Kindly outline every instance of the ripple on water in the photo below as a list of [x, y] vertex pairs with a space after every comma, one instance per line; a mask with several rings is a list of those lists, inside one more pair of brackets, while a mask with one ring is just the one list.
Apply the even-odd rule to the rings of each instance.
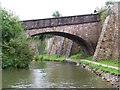
[[29, 70], [7, 70], [3, 72], [3, 84], [4, 88], [37, 88], [95, 88], [93, 87], [100, 88], [100, 87], [104, 88], [109, 87], [107, 88], [112, 88], [112, 86], [108, 84], [109, 83], [103, 81], [95, 75], [90, 72], [87, 71], [87, 70], [79, 68], [74, 65], [65, 63], [53, 62], [41, 62], [40, 66], [39, 63], [34, 64], [33, 67], [36, 67]]

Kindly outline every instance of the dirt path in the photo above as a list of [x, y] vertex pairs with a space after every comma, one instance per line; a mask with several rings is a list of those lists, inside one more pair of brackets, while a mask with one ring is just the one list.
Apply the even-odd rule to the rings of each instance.
[[[120, 68], [117, 67], [104, 64], [103, 64], [96, 62], [83, 59], [80, 60], [83, 61], [91, 63], [98, 65], [100, 65], [106, 67], [112, 68], [115, 69], [120, 70]], [[78, 63], [78, 60], [74, 59], [67, 59], [69, 58], [65, 59], [69, 61], [74, 61], [74, 62]]]

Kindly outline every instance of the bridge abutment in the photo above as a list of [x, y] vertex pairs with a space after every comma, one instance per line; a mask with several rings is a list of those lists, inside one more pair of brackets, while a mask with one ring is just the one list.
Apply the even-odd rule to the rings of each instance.
[[117, 3], [113, 5], [115, 6], [112, 7], [112, 11], [111, 15], [107, 17], [104, 23], [102, 31], [97, 45], [96, 50], [94, 54], [93, 60], [103, 60], [107, 59], [120, 60], [120, 2]]

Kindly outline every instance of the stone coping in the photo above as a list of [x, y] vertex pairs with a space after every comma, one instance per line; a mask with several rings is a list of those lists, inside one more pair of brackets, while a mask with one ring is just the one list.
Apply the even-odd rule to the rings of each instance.
[[53, 18], [39, 19], [29, 20], [21, 21], [23, 25], [25, 30], [38, 29], [43, 28], [54, 27], [59, 26], [70, 25], [81, 24], [88, 23], [99, 22], [100, 20], [100, 15], [98, 14], [86, 14], [88, 15], [83, 15], [69, 16], [63, 17]]

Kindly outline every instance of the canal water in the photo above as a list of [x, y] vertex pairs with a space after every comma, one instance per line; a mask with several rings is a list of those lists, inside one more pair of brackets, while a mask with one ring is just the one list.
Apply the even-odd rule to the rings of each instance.
[[47, 62], [47, 61], [42, 62], [38, 61], [36, 62], [32, 62], [29, 67], [29, 69], [7, 69], [2, 71], [2, 87], [5, 88], [112, 88], [112, 85], [109, 83], [104, 81], [99, 77], [92, 73], [84, 69], [79, 67], [72, 64], [65, 63], [63, 62], [57, 62], [51, 61]]

